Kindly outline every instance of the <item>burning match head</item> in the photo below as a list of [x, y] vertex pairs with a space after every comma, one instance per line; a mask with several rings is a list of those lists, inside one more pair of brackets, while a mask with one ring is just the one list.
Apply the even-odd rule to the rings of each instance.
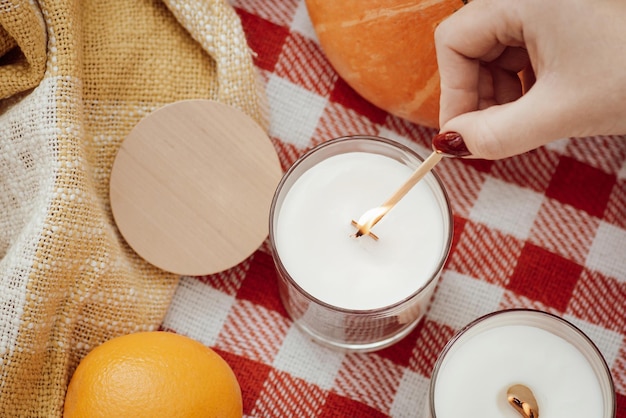
[[358, 226], [357, 233], [356, 231], [355, 235], [357, 238], [362, 236], [370, 234], [370, 232], [371, 226], [363, 225], [362, 226]]
[[[370, 231], [367, 235], [368, 235], [376, 241], [379, 239], [377, 235]], [[357, 231], [354, 235], [351, 235], [355, 238], [358, 238], [364, 234], [358, 230]], [[353, 226], [358, 229], [359, 227], [358, 223], [356, 221], [352, 220], [351, 222], [352, 226]]]
[[388, 212], [390, 208], [383, 206], [379, 207], [373, 208], [367, 211], [361, 216], [357, 222], [357, 227], [358, 229], [355, 235], [358, 237], [370, 234], [370, 231], [377, 222]]

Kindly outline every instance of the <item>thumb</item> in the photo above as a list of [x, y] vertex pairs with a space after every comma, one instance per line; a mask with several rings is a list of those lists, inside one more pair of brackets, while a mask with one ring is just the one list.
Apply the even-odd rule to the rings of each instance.
[[441, 128], [441, 132], [457, 132], [462, 136], [467, 148], [471, 153], [473, 157], [495, 160], [517, 155], [539, 147], [557, 139], [568, 136], [568, 130], [572, 128], [571, 121], [564, 108], [557, 105], [555, 101], [536, 93], [536, 89], [531, 89], [528, 93], [517, 100], [512, 102], [462, 114], [447, 121]]

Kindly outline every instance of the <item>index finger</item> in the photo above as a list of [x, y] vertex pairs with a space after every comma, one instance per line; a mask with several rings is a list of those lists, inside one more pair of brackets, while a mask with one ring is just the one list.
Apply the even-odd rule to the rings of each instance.
[[474, 0], [443, 21], [435, 30], [435, 41], [441, 86], [440, 109], [440, 126], [455, 116], [478, 109], [478, 90], [480, 62], [494, 60], [509, 46], [524, 46], [522, 26], [517, 13], [516, 0]]

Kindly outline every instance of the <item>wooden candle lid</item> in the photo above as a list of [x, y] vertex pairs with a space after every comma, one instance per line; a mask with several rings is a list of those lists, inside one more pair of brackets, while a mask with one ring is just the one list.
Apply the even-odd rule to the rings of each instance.
[[189, 100], [166, 105], [147, 116], [136, 125], [121, 145], [113, 165], [110, 180], [110, 202], [115, 221], [124, 239], [145, 260], [164, 270], [183, 275], [208, 275], [233, 267], [253, 253], [267, 237], [271, 200], [282, 173], [279, 160], [271, 142], [263, 130], [254, 120], [235, 108], [210, 100]]

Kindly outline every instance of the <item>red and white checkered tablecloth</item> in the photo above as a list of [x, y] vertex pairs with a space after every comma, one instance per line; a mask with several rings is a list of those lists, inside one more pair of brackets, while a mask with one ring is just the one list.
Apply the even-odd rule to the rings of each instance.
[[[421, 417], [425, 407], [429, 379], [438, 353], [455, 332], [480, 315], [510, 307], [531, 307], [554, 313], [577, 325], [597, 344], [611, 369], [617, 394], [617, 418], [626, 418], [626, 137], [596, 137], [584, 139], [565, 139], [522, 156], [499, 161], [445, 160], [436, 167], [449, 193], [454, 214], [455, 233], [453, 247], [431, 307], [421, 324], [407, 337], [390, 348], [370, 354], [345, 354], [313, 344], [293, 325], [279, 299], [273, 262], [266, 245], [241, 264], [227, 272], [205, 277], [184, 277], [177, 291], [162, 327], [190, 336], [216, 349], [232, 366], [242, 387], [245, 417]], [[307, 149], [331, 138], [353, 134], [370, 134], [390, 138], [415, 147], [422, 156], [428, 154], [434, 130], [408, 123], [365, 102], [335, 74], [318, 45], [303, 0], [231, 0], [241, 18], [258, 67], [266, 86], [271, 116], [270, 134], [285, 170]]]

